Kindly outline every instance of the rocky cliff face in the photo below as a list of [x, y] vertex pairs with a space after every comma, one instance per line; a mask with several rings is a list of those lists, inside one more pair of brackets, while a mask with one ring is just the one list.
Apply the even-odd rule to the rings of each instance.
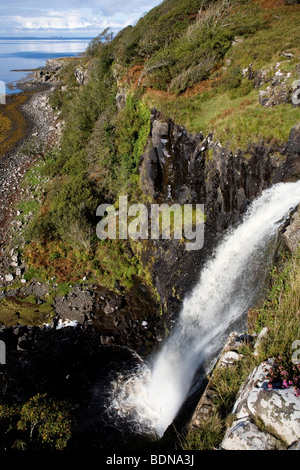
[[194, 285], [203, 264], [216, 244], [222, 232], [238, 222], [252, 200], [266, 188], [276, 183], [297, 180], [300, 176], [300, 167], [299, 144], [300, 140], [299, 125], [294, 127], [291, 131], [289, 140], [284, 146], [276, 148], [267, 145], [263, 142], [254, 144], [245, 152], [234, 153], [228, 148], [223, 148], [219, 143], [214, 141], [212, 135], [193, 134], [171, 121], [165, 122], [158, 111], [152, 110], [151, 133], [147, 150], [143, 157], [141, 165], [141, 179], [144, 192], [158, 203], [169, 202], [204, 204], [206, 220], [205, 225], [204, 246], [202, 250], [187, 251], [182, 243], [174, 241], [154, 242], [148, 244], [143, 255], [145, 261], [151, 257], [155, 259], [152, 269], [154, 279], [168, 318], [172, 319], [180, 307], [181, 299]]

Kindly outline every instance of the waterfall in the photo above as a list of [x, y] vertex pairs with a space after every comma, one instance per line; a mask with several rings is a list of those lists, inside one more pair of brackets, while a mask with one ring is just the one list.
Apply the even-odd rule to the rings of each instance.
[[280, 183], [266, 190], [252, 203], [239, 226], [227, 232], [211, 258], [203, 268], [198, 281], [190, 295], [185, 298], [177, 323], [151, 364], [143, 364], [140, 369], [126, 376], [120, 376], [113, 384], [110, 410], [134, 423], [139, 430], [154, 430], [158, 435], [162, 435], [166, 428], [170, 425], [186, 397], [198, 367], [211, 357], [216, 358], [226, 339], [224, 335], [255, 303], [256, 296], [260, 289], [268, 266], [266, 260], [267, 248], [278, 232], [279, 227], [292, 209], [300, 203], [300, 181], [293, 183]]

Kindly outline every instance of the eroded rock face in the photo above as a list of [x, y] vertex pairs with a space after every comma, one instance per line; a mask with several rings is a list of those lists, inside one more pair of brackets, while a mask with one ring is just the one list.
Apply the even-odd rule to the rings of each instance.
[[[266, 376], [272, 365], [272, 360], [268, 360], [256, 368], [242, 387], [240, 391], [232, 412], [236, 419], [228, 430], [220, 447], [226, 450], [259, 450], [257, 449], [266, 450], [282, 448], [282, 441], [288, 447], [296, 444], [300, 438], [300, 402], [294, 393], [293, 388], [285, 389], [269, 389], [267, 385], [268, 381]], [[255, 422], [263, 422], [263, 429], [259, 429]]]

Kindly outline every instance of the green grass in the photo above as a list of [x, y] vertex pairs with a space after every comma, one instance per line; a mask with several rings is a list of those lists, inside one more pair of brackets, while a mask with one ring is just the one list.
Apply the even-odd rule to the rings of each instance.
[[[254, 35], [244, 38], [243, 42], [233, 48], [226, 54], [226, 58], [230, 58], [235, 64], [239, 64], [243, 68], [248, 67], [251, 62], [254, 70], [264, 69], [267, 66], [274, 66], [278, 62], [282, 62], [288, 67], [287, 71], [291, 71], [298, 61], [296, 57], [299, 57], [300, 31], [300, 21], [299, 6], [292, 11], [287, 7], [280, 9], [277, 8], [272, 11], [266, 12], [266, 15], [269, 15], [269, 20], [265, 27], [257, 31]], [[280, 54], [288, 51], [296, 55], [295, 59], [291, 61]], [[282, 34], [284, 30], [287, 34]]]
[[292, 355], [292, 345], [294, 341], [300, 339], [300, 249], [297, 254], [287, 260], [283, 269], [274, 268], [272, 272], [272, 280], [273, 284], [266, 299], [263, 308], [257, 310], [257, 318], [254, 326], [258, 331], [265, 326], [269, 327], [269, 332], [260, 352], [262, 358], [277, 356], [287, 357]]
[[[262, 141], [280, 145], [287, 141], [291, 129], [300, 119], [300, 109], [288, 104], [282, 104], [268, 109], [259, 104], [259, 90], [254, 88], [253, 82], [241, 73], [250, 66], [254, 72], [263, 71], [266, 75], [266, 80], [271, 79], [277, 71], [276, 64], [280, 63], [279, 69], [286, 74], [290, 74], [283, 86], [290, 88], [293, 82], [299, 78], [296, 66], [299, 62], [300, 24], [300, 10], [299, 6], [277, 8], [263, 11], [253, 5], [246, 4], [235, 13], [234, 28], [239, 29], [239, 15], [244, 15], [244, 26], [240, 28], [239, 41], [229, 47], [214, 69], [205, 77], [190, 84], [191, 92], [177, 95], [163, 92], [167, 87], [161, 87], [162, 93], [155, 93], [147, 87], [143, 98], [149, 107], [155, 107], [161, 111], [166, 119], [171, 118], [177, 123], [186, 127], [191, 132], [203, 132], [204, 136], [212, 132], [215, 139], [220, 141], [223, 146], [228, 145], [234, 151], [239, 149], [246, 150], [250, 143]], [[186, 35], [179, 39], [181, 51], [185, 48], [185, 41], [196, 40], [197, 29], [195, 24], [188, 28]], [[261, 20], [254, 26], [250, 27], [253, 21], [252, 8], [257, 9], [257, 15]], [[290, 60], [281, 54], [287, 51], [295, 56]], [[271, 82], [266, 82], [260, 89], [265, 90]], [[202, 82], [199, 90], [192, 85]], [[159, 89], [157, 82], [154, 88]], [[249, 9], [249, 15], [244, 14]], [[281, 33], [288, 30], [288, 34]], [[194, 32], [188, 34], [190, 29]]]
[[253, 90], [245, 96], [232, 97], [230, 92], [219, 93], [211, 91], [204, 96], [198, 95], [192, 98], [178, 98], [175, 102], [145, 97], [146, 102], [160, 108], [165, 116], [169, 116], [176, 122], [187, 127], [190, 132], [202, 132], [205, 136], [213, 131], [214, 139], [220, 141], [223, 146], [229, 145], [235, 151], [239, 149], [246, 150], [249, 144], [264, 141], [268, 143], [272, 142], [280, 145], [287, 141], [292, 127], [300, 120], [300, 108], [293, 108], [291, 104], [283, 104], [270, 108], [264, 107], [258, 102], [258, 90]]

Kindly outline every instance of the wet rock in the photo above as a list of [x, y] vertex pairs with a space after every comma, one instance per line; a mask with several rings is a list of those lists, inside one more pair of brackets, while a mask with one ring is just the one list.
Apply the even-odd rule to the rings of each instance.
[[27, 351], [30, 347], [30, 341], [28, 335], [23, 334], [25, 335], [21, 336], [18, 337], [17, 350], [19, 351], [23, 351], [21, 352]]
[[240, 221], [249, 204], [266, 188], [281, 181], [294, 181], [300, 177], [300, 160], [292, 147], [290, 153], [287, 145], [282, 147], [268, 146], [263, 143], [250, 145], [247, 155], [241, 151], [234, 154], [228, 148], [224, 148], [209, 135], [205, 137], [202, 133], [193, 134], [171, 121], [164, 121], [158, 111], [153, 108], [151, 118], [151, 133], [146, 151], [143, 156], [140, 172], [143, 192], [148, 195], [157, 203], [204, 204], [206, 220], [204, 233], [205, 244], [203, 249], [188, 253], [183, 244], [176, 241], [162, 240], [157, 241], [149, 240], [141, 256], [143, 262], [148, 263], [152, 258], [152, 276], [161, 299], [164, 311], [168, 311], [166, 320], [169, 328], [173, 317], [176, 317], [181, 306], [181, 300], [193, 287], [198, 274], [217, 242], [219, 234]]
[[65, 296], [58, 296], [55, 298], [54, 307], [55, 312], [57, 313], [62, 320], [75, 321], [82, 325], [90, 316], [93, 310], [93, 293], [88, 289], [83, 289], [79, 286], [75, 286], [70, 293]]
[[[73, 405], [71, 411], [73, 424], [71, 440], [69, 444], [70, 449], [79, 450], [85, 449], [106, 450], [115, 448], [115, 442], [118, 442], [119, 450], [126, 444], [121, 433], [125, 430], [115, 426], [115, 417], [108, 414], [107, 409], [110, 404], [111, 382], [121, 373], [132, 370], [140, 364], [140, 360], [138, 356], [127, 348], [114, 345], [101, 345], [100, 335], [90, 335], [79, 326], [74, 328], [64, 328], [57, 330], [35, 327], [31, 329], [26, 327], [0, 328], [0, 340], [4, 341], [6, 346], [6, 365], [0, 365], [0, 391], [1, 399], [5, 403], [22, 405], [38, 393], [45, 393], [57, 400], [65, 400]], [[14, 435], [11, 444], [16, 440]], [[3, 441], [0, 446], [3, 451]]]
[[[197, 400], [198, 402], [191, 416], [187, 425], [187, 434], [193, 434], [193, 432], [203, 425], [203, 424], [210, 416], [214, 416], [215, 410], [215, 405], [216, 393], [214, 387], [214, 377], [212, 373], [211, 378], [206, 385], [203, 394]], [[233, 366], [244, 357], [238, 352], [243, 345], [253, 346], [254, 342], [254, 336], [246, 334], [241, 334], [237, 332], [232, 332], [228, 337], [226, 342], [219, 356], [219, 358], [214, 368], [213, 373], [220, 368], [223, 367], [229, 368]], [[200, 381], [204, 381], [202, 377]]]
[[283, 233], [281, 235], [281, 239], [285, 246], [289, 249], [291, 253], [295, 253], [297, 252], [300, 240], [300, 206], [297, 211], [292, 215], [291, 220], [288, 226], [284, 229], [283, 228]]

